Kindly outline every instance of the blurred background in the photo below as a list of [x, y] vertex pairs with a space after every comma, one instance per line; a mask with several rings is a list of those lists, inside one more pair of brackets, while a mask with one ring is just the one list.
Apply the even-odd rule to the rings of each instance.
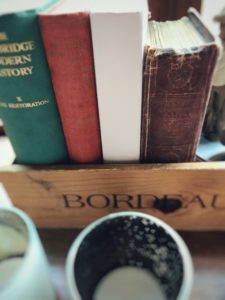
[[225, 0], [218, 0], [214, 1], [210, 0], [149, 0], [149, 8], [151, 12], [152, 19], [159, 21], [171, 20], [175, 20], [180, 18], [186, 15], [187, 9], [190, 7], [195, 7], [201, 14], [203, 19], [207, 24], [213, 33], [217, 35], [219, 34], [219, 24], [213, 21], [213, 17], [219, 13], [225, 5]]

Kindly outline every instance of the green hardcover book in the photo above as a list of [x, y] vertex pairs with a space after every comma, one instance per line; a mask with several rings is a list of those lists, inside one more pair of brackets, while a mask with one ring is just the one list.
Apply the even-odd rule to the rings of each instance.
[[[47, 63], [39, 29], [37, 14], [42, 10], [53, 4], [56, 1], [52, 1], [46, 5], [46, 1], [18, 1], [8, 0], [6, 1], [0, 1], [0, 117], [3, 121], [5, 131], [12, 143], [16, 156], [16, 161], [20, 163], [31, 164], [50, 164], [63, 162], [67, 160], [68, 156], [63, 132]], [[12, 6], [13, 12], [9, 11]]]

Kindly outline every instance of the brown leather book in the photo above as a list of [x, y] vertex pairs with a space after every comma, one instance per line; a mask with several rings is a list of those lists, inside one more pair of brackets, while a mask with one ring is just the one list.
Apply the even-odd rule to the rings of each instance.
[[142, 124], [141, 143], [141, 162], [185, 162], [194, 160], [197, 146], [199, 141], [203, 122], [207, 106], [213, 73], [219, 52], [219, 47], [213, 36], [202, 22], [197, 12], [193, 9], [189, 9], [188, 16], [176, 21], [159, 22], [149, 21], [149, 40], [145, 50], [143, 92]]

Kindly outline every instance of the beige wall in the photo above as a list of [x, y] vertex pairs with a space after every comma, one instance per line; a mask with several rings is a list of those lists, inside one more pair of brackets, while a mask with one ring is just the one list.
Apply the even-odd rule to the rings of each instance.
[[225, 0], [202, 0], [202, 6], [201, 11], [202, 17], [205, 22], [209, 27], [212, 32], [213, 33], [217, 35], [219, 34], [219, 25], [218, 23], [213, 21], [213, 17], [219, 13], [225, 5]]

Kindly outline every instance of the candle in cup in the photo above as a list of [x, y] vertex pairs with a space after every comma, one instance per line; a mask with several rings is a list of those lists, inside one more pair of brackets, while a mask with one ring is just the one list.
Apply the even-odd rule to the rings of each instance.
[[6, 259], [0, 262], [0, 287], [4, 285], [9, 280], [10, 280], [20, 266], [22, 261], [22, 258], [20, 257], [13, 258], [7, 259]]
[[148, 271], [144, 269], [136, 267], [130, 266], [126, 266], [115, 269], [104, 276], [100, 281], [97, 286], [95, 290], [93, 299], [96, 300], [122, 300], [126, 299], [133, 300], [164, 300], [166, 299], [165, 295], [156, 278]]
[[16, 272], [21, 265], [23, 258], [27, 248], [27, 240], [21, 232], [9, 226], [5, 225], [0, 225], [0, 287], [4, 285]]

